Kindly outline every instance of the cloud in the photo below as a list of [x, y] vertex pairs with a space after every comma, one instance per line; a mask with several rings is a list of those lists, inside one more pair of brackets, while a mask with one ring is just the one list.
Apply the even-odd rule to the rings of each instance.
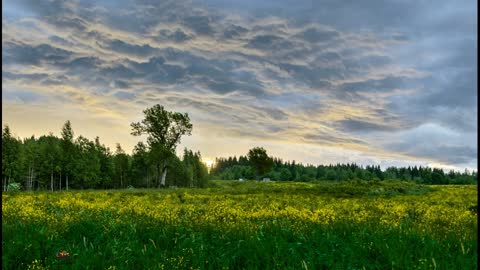
[[67, 76], [63, 75], [55, 75], [53, 76], [48, 76], [50, 77], [46, 79], [41, 82], [42, 85], [49, 86], [63, 85], [64, 84], [71, 80]]
[[120, 99], [125, 100], [130, 100], [136, 97], [137, 96], [133, 93], [123, 91], [119, 91], [115, 93], [114, 96]]
[[79, 18], [63, 16], [49, 16], [46, 21], [54, 25], [59, 28], [65, 28], [65, 29], [83, 32], [87, 29], [88, 25], [85, 21]]
[[476, 136], [473, 132], [469, 133], [463, 134], [453, 129], [436, 124], [428, 123], [414, 128], [398, 132], [390, 137], [391, 141], [385, 145], [395, 151], [401, 152], [412, 156], [416, 156], [434, 159], [449, 164], [465, 164], [474, 161], [477, 155], [476, 140]]
[[313, 67], [305, 65], [298, 65], [286, 63], [282, 63], [278, 65], [282, 69], [286, 71], [290, 74], [301, 83], [307, 83], [311, 87], [315, 89], [322, 88], [326, 88], [328, 89], [331, 85], [330, 80], [342, 79], [344, 76], [339, 68], [335, 67], [323, 67], [319, 66], [317, 67], [313, 66]]
[[352, 119], [348, 119], [344, 120], [338, 121], [338, 123], [344, 131], [351, 131], [355, 132], [356, 131], [365, 132], [386, 131], [392, 131], [397, 130], [400, 128], [390, 125], [387, 123], [381, 124], [364, 121]]
[[72, 46], [76, 45], [74, 43], [67, 40], [61, 37], [54, 35], [49, 37], [49, 40], [55, 43], [65, 46]]
[[315, 28], [309, 28], [304, 31], [296, 35], [298, 37], [302, 39], [311, 43], [324, 42], [328, 42], [333, 40], [339, 37], [340, 36], [339, 32], [332, 30], [323, 30]]
[[162, 42], [167, 41], [172, 41], [172, 40], [178, 43], [181, 43], [195, 38], [195, 36], [194, 35], [190, 35], [186, 33], [180, 29], [177, 28], [175, 31], [170, 31], [172, 30], [166, 29], [160, 30], [158, 36], [154, 37], [155, 40], [158, 41]]
[[244, 27], [237, 25], [230, 25], [224, 30], [223, 35], [225, 38], [230, 39], [237, 38], [242, 36], [248, 32], [248, 29]]
[[[226, 1], [209, 0], [199, 3], [187, 1], [52, 1], [42, 2], [21, 0], [6, 2], [2, 34], [2, 61], [5, 104], [26, 102], [51, 106], [67, 106], [129, 122], [132, 115], [140, 116], [141, 110], [156, 103], [165, 104], [176, 110], [193, 112], [202, 132], [199, 136], [211, 138], [214, 131], [233, 141], [244, 139], [254, 142], [268, 141], [287, 144], [284, 149], [307, 144], [314, 148], [330, 147], [337, 148], [331, 160], [351, 160], [341, 153], [358, 151], [357, 161], [363, 158], [374, 161], [390, 155], [392, 162], [411, 161], [460, 166], [473, 164], [476, 148], [472, 139], [477, 131], [477, 45], [475, 3], [439, 1], [434, 10], [428, 2], [377, 1], [351, 2], [334, 1], [302, 2], [286, 0], [272, 1]], [[303, 154], [310, 157], [306, 150], [297, 150]]]
[[25, 44], [18, 44], [10, 42], [5, 42], [2, 47], [2, 64], [15, 64], [32, 65], [53, 64], [68, 60], [72, 53], [72, 52], [65, 50], [53, 47], [47, 44], [43, 44], [36, 46], [32, 46]]
[[81, 71], [94, 70], [99, 66], [101, 65], [102, 61], [96, 57], [92, 56], [86, 56], [88, 57], [83, 57], [73, 58], [71, 61], [63, 63], [58, 63], [57, 65], [64, 68], [67, 68], [70, 73], [78, 71]]
[[201, 35], [212, 35], [214, 34], [214, 30], [212, 26], [210, 24], [212, 19], [207, 16], [192, 16], [190, 17], [186, 17], [183, 22], [186, 26], [193, 30], [196, 34]]
[[117, 88], [126, 89], [130, 88], [130, 86], [127, 82], [119, 80], [114, 80], [116, 81], [112, 81], [111, 85], [113, 86], [111, 87]]
[[328, 133], [322, 132], [320, 133], [314, 133], [304, 134], [303, 139], [307, 142], [308, 142], [321, 145], [338, 146], [340, 144], [364, 144], [366, 143], [361, 140], [336, 136], [333, 135]]
[[21, 80], [32, 81], [36, 81], [44, 79], [48, 77], [48, 74], [42, 73], [25, 74], [19, 73], [13, 73], [6, 71], [2, 71], [2, 79], [11, 80]]
[[252, 48], [265, 50], [269, 49], [273, 49], [278, 46], [278, 47], [282, 47], [281, 44], [283, 40], [284, 42], [283, 38], [273, 35], [257, 35], [259, 36], [255, 36], [252, 40], [250, 40], [247, 46], [248, 47]]
[[46, 3], [42, 3], [37, 1], [31, 0], [22, 0], [9, 3], [9, 8], [18, 8], [30, 11], [43, 17], [56, 16], [60, 14], [68, 15], [66, 14], [72, 14], [72, 6], [68, 2], [61, 0], [53, 0]]
[[157, 51], [156, 49], [147, 44], [139, 45], [133, 45], [123, 41], [116, 39], [115, 40], [111, 40], [107, 42], [105, 48], [124, 54], [128, 55], [132, 55], [136, 56], [145, 57], [149, 56], [153, 54]]
[[14, 89], [16, 90], [2, 90], [2, 99], [3, 99], [14, 102], [15, 103], [27, 104], [36, 103], [42, 100], [44, 97], [38, 93], [26, 90]]
[[265, 113], [265, 114], [273, 120], [280, 120], [284, 121], [288, 120], [288, 115], [283, 111], [277, 108], [259, 107], [255, 107], [254, 105], [253, 109], [254, 108]]
[[388, 91], [393, 91], [400, 88], [405, 88], [407, 79], [404, 77], [389, 76], [381, 79], [375, 79], [367, 80], [359, 82], [347, 83], [340, 85], [340, 87], [348, 91], [358, 92], [365, 91], [381, 91], [379, 92]]

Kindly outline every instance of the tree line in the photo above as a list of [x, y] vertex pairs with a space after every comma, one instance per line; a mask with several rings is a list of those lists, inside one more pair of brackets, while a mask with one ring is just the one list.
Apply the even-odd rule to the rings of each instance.
[[144, 117], [143, 121], [131, 123], [131, 134], [135, 136], [147, 135], [146, 143], [139, 141], [135, 146], [131, 155], [127, 154], [118, 143], [114, 152], [100, 142], [98, 135], [93, 142], [82, 135], [75, 138], [71, 123], [67, 120], [61, 129], [61, 137], [57, 137], [52, 134], [21, 139], [12, 135], [9, 125], [5, 125], [2, 131], [2, 190], [7, 191], [9, 184], [17, 183], [26, 190], [110, 189], [115, 188], [140, 187], [146, 188], [170, 186], [185, 187], [206, 187], [208, 179], [255, 179], [268, 178], [272, 180], [293, 181], [338, 181], [359, 179], [364, 180], [375, 180], [394, 179], [427, 184], [477, 184], [477, 172], [461, 172], [453, 171], [445, 172], [441, 169], [435, 168], [411, 166], [402, 168], [390, 167], [383, 171], [377, 166], [359, 166], [353, 163], [330, 165], [306, 165], [269, 156], [263, 147], [251, 148], [246, 156], [222, 158], [216, 158], [215, 165], [209, 173], [200, 153], [185, 148], [181, 157], [177, 156], [176, 149], [183, 135], [190, 135], [193, 127], [188, 114], [168, 111], [158, 104], [143, 111]]
[[175, 150], [180, 141], [181, 135], [190, 135], [192, 128], [188, 114], [184, 114], [166, 111], [162, 106], [156, 105], [144, 111], [145, 119], [137, 123], [132, 123], [132, 135], [138, 136], [144, 134], [148, 135], [147, 144], [141, 141], [136, 144], [131, 155], [125, 153], [120, 144], [116, 144], [116, 148], [114, 152], [100, 142], [98, 135], [93, 142], [82, 135], [75, 138], [73, 129], [70, 121], [66, 121], [62, 128], [61, 137], [57, 137], [52, 134], [21, 139], [13, 135], [8, 125], [5, 125], [2, 131], [2, 190], [6, 191], [10, 183], [19, 183], [24, 190], [108, 189], [115, 188], [140, 187], [148, 188], [166, 186], [189, 187], [205, 187], [208, 179], [208, 170], [202, 160], [201, 153], [185, 148], [181, 157], [176, 156]]
[[[362, 180], [383, 180], [387, 179], [396, 180], [410, 181], [422, 184], [477, 184], [477, 171], [470, 172], [467, 170], [460, 172], [452, 170], [446, 172], [442, 169], [418, 166], [398, 167], [392, 166], [383, 171], [377, 166], [374, 165], [360, 166], [354, 163], [322, 165], [315, 166], [309, 164], [305, 165], [291, 161], [284, 161], [280, 158], [267, 156], [265, 149], [257, 147], [250, 150], [246, 156], [241, 155], [237, 158], [236, 156], [225, 158], [215, 158], [215, 165], [210, 172], [212, 179], [255, 179], [266, 178], [277, 181], [299, 181], [303, 182], [316, 181], [338, 181], [359, 179]], [[252, 157], [257, 157], [259, 152], [263, 153], [261, 158], [252, 160]], [[260, 166], [258, 160], [262, 161]]]

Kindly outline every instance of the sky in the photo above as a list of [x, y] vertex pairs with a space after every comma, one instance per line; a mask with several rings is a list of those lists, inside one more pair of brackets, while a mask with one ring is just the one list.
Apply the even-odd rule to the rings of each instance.
[[263, 146], [269, 155], [306, 164], [356, 163], [360, 165], [401, 166], [427, 166], [459, 170], [477, 170], [477, 96], [477, 1], [376, 0], [354, 1], [247, 0], [157, 1], [146, 0], [70, 1], [2, 0], [2, 125], [9, 125], [15, 135], [22, 138], [52, 133], [58, 136], [65, 121], [70, 120], [76, 136], [82, 135], [92, 140], [97, 136], [112, 150], [117, 142], [129, 154], [137, 142], [146, 138], [131, 136], [130, 123], [143, 120], [143, 110], [159, 103], [168, 110], [189, 114], [193, 127], [192, 136], [184, 137], [177, 149], [180, 153], [184, 147], [200, 152], [205, 159], [244, 155], [253, 147]]

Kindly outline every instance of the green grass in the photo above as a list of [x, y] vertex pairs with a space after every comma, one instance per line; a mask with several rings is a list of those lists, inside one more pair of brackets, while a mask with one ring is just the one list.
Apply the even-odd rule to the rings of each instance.
[[[292, 182], [270, 183], [216, 181], [207, 189], [91, 191], [24, 193], [2, 195], [2, 269], [403, 269], [477, 269], [478, 248], [476, 211], [472, 210], [477, 204], [476, 186], [431, 187], [399, 182], [297, 183]], [[55, 259], [55, 252], [67, 250], [72, 255], [66, 260]], [[314, 219], [315, 211], [324, 211], [320, 219]]]

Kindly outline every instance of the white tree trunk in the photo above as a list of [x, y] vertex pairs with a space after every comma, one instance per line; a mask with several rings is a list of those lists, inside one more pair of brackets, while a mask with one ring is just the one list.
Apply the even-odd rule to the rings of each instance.
[[11, 181], [11, 172], [12, 174], [11, 170], [11, 168], [9, 172], [9, 177], [8, 177], [6, 189], [8, 189], [8, 185]]
[[31, 165], [29, 168], [29, 177], [28, 186], [28, 190], [31, 190], [32, 189], [33, 175], [33, 169]]
[[27, 184], [26, 187], [28, 191], [30, 189], [31, 173], [31, 168], [29, 165], [28, 172]]
[[34, 163], [32, 163], [31, 171], [30, 186], [30, 190], [33, 190], [34, 176]]
[[165, 186], [165, 178], [167, 178], [167, 167], [164, 167], [162, 174], [162, 179], [160, 179], [160, 187]]
[[[34, 168], [34, 163], [33, 163], [31, 171], [32, 171], [31, 174], [31, 182], [30, 189], [33, 190], [33, 184], [35, 180], [33, 179], [35, 179]], [[37, 184], [37, 190], [38, 188], [38, 182]]]

